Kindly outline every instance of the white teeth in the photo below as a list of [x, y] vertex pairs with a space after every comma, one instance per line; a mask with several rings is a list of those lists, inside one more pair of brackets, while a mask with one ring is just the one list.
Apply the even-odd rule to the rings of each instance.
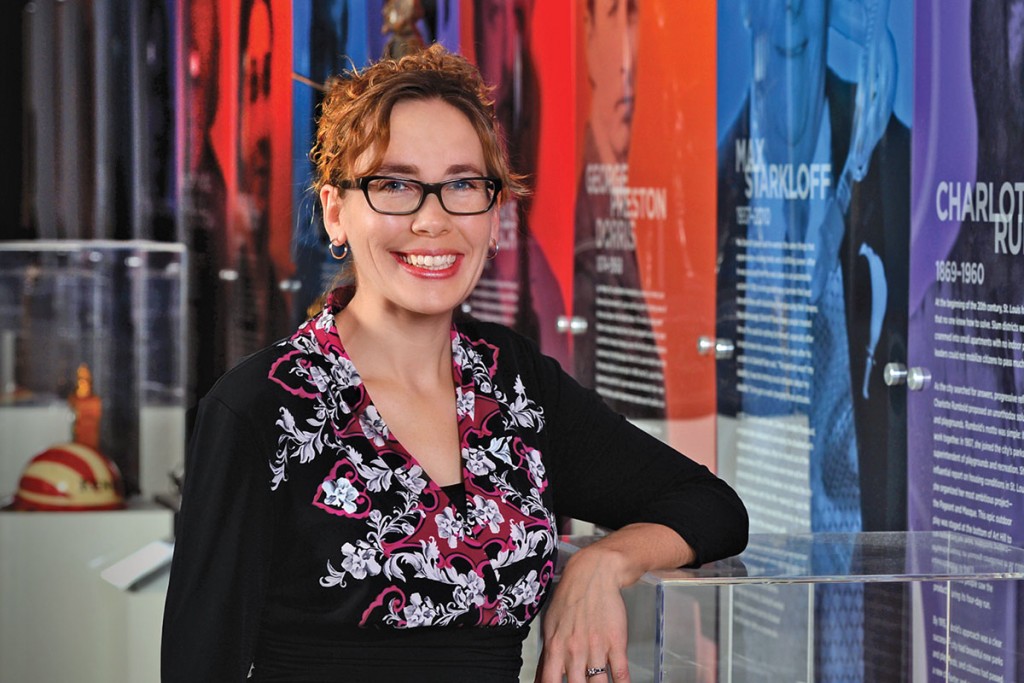
[[415, 267], [434, 270], [442, 270], [450, 267], [456, 262], [456, 256], [451, 253], [446, 255], [405, 255], [402, 257], [405, 262]]

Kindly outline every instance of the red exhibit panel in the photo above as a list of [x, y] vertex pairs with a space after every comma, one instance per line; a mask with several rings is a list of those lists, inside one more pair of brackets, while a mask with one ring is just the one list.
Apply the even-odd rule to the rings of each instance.
[[713, 334], [715, 294], [715, 7], [683, 5], [670, 2], [628, 3], [579, 2], [577, 6], [577, 184], [575, 195], [572, 314], [583, 331], [573, 337], [574, 372], [581, 381], [596, 388], [616, 409], [700, 461], [714, 465], [714, 362], [697, 354], [697, 338]]
[[572, 4], [516, 0], [468, 0], [460, 6], [463, 53], [478, 64], [485, 79], [492, 85], [497, 114], [505, 133], [514, 170], [526, 177], [532, 193], [502, 205], [498, 255], [490, 261], [468, 305], [474, 317], [505, 324], [538, 341], [543, 351], [568, 365], [569, 336], [559, 330], [558, 319], [566, 317], [572, 277], [572, 195], [575, 183], [567, 163], [573, 156], [574, 73], [564, 67], [574, 59], [571, 37], [573, 9]]
[[[183, 57], [180, 68], [181, 118], [184, 215], [181, 238], [197, 252], [199, 289], [192, 296], [218, 300], [216, 307], [197, 315], [197, 324], [211, 328], [201, 338], [213, 344], [219, 361], [208, 369], [215, 376], [242, 357], [283, 335], [291, 324], [289, 288], [293, 271], [290, 254], [291, 226], [291, 13], [286, 3], [271, 3], [266, 0], [246, 0], [239, 2], [185, 2], [181, 4]], [[204, 304], [194, 300], [194, 309]]]

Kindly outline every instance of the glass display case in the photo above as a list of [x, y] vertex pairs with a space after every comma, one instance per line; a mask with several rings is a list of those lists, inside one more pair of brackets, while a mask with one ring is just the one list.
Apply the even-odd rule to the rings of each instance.
[[5, 443], [0, 471], [4, 495], [17, 486], [18, 472], [35, 453], [51, 444], [72, 440], [76, 411], [68, 402], [77, 392], [89, 397], [98, 420], [98, 449], [118, 464], [130, 493], [140, 490], [140, 428], [146, 411], [183, 410], [186, 376], [186, 332], [184, 322], [186, 294], [186, 251], [181, 244], [138, 241], [33, 241], [0, 243], [0, 423]]
[[[1024, 550], [975, 537], [943, 532], [877, 532], [832, 534], [755, 534], [742, 555], [696, 568], [650, 573], [623, 593], [628, 612], [630, 669], [633, 682], [763, 683], [839, 681], [1022, 681], [1021, 624], [1024, 578]], [[567, 556], [599, 537], [564, 537], [561, 550]]]

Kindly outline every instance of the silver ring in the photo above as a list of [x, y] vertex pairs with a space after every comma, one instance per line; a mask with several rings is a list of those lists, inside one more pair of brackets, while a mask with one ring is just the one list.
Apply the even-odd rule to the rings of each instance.
[[586, 669], [586, 677], [589, 678], [598, 675], [603, 674], [607, 672], [607, 667], [593, 667]]

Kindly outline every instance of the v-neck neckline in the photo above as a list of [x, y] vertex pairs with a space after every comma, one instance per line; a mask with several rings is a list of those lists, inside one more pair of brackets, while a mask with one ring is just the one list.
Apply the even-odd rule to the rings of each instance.
[[[385, 431], [376, 433], [385, 441], [379, 445], [371, 434], [366, 434], [367, 439], [378, 453], [386, 446], [406, 460], [405, 469], [418, 468], [429, 487], [433, 486], [441, 493], [458, 509], [457, 503], [452, 499], [448, 489], [454, 486], [461, 487], [464, 500], [469, 494], [469, 484], [473, 475], [466, 467], [465, 448], [467, 432], [474, 424], [474, 402], [469, 402], [468, 409], [462, 410], [464, 403], [461, 399], [469, 392], [476, 393], [476, 387], [471, 373], [461, 366], [459, 360], [461, 354], [454, 353], [454, 345], [461, 344], [459, 333], [453, 321], [450, 333], [450, 343], [453, 347], [451, 363], [455, 394], [460, 474], [460, 481], [442, 487], [412, 452], [407, 449], [393, 433], [378, 409], [355, 363], [349, 355], [341, 340], [336, 318], [331, 313], [328, 334], [337, 346], [339, 358], [344, 358], [351, 366], [359, 380], [360, 398], [358, 404], [351, 406], [352, 413], [360, 422], [365, 434], [368, 426], [363, 417], [370, 413], [370, 420], [377, 420]], [[371, 425], [371, 429], [376, 429], [376, 425]]]

